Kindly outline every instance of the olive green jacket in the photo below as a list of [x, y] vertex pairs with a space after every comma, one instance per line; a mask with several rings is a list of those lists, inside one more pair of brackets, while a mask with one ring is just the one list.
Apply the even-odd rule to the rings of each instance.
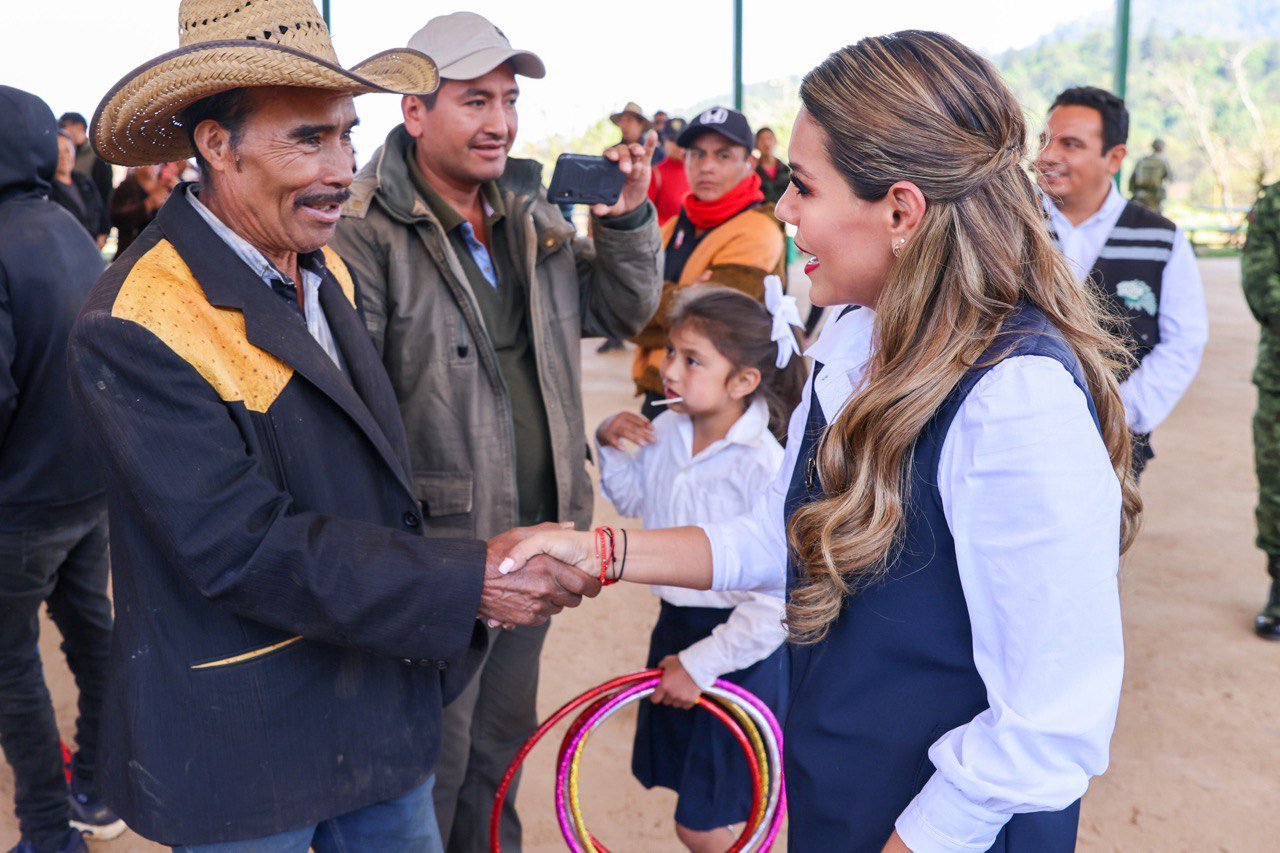
[[[332, 245], [355, 275], [367, 325], [396, 391], [408, 437], [414, 485], [431, 535], [489, 537], [516, 525], [518, 517], [514, 429], [508, 392], [468, 280], [443, 229], [414, 188], [404, 157], [413, 141], [401, 125], [357, 176]], [[580, 338], [596, 336], [629, 337], [645, 325], [656, 309], [662, 290], [662, 251], [655, 214], [649, 204], [640, 215], [627, 217], [637, 228], [615, 228], [598, 219], [593, 224], [594, 241], [578, 237], [558, 208], [547, 201], [538, 163], [513, 159], [499, 184], [516, 243], [522, 248], [514, 262], [529, 294], [531, 332], [552, 442], [559, 520], [589, 525], [593, 498], [586, 470], [587, 448], [581, 391]]]

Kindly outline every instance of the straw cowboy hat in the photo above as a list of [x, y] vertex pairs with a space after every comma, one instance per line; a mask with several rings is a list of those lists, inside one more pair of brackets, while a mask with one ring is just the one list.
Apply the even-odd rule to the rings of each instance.
[[634, 102], [628, 102], [623, 109], [618, 112], [611, 115], [609, 120], [616, 125], [619, 124], [621, 118], [625, 115], [630, 114], [640, 120], [646, 131], [652, 126], [652, 122], [645, 114], [641, 107]]
[[146, 165], [185, 159], [195, 154], [178, 116], [185, 107], [205, 97], [240, 87], [293, 86], [352, 93], [387, 92], [402, 94], [429, 94], [438, 87], [438, 73], [433, 59], [418, 51], [403, 47], [378, 53], [348, 70], [339, 65], [327, 28], [311, 0], [183, 0], [179, 7], [179, 47], [138, 67], [109, 90], [92, 119], [90, 134], [95, 150], [107, 161], [126, 166]]

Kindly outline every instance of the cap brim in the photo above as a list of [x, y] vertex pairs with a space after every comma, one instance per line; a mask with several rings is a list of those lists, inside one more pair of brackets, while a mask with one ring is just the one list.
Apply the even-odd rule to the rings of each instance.
[[545, 77], [545, 67], [541, 59], [532, 52], [499, 47], [485, 49], [469, 55], [440, 68], [439, 72], [442, 79], [457, 80], [471, 80], [483, 76], [504, 63], [511, 62], [515, 73], [532, 79], [540, 79]]
[[680, 147], [687, 148], [697, 139], [705, 134], [712, 133], [721, 136], [732, 144], [744, 147], [750, 151], [753, 147], [754, 141], [745, 141], [736, 139], [716, 128], [703, 125], [694, 126], [690, 125], [681, 133], [676, 141]]
[[240, 87], [289, 86], [362, 94], [372, 92], [427, 95], [437, 89], [439, 78], [434, 61], [418, 51], [404, 47], [381, 52], [348, 69], [292, 47], [261, 42], [229, 40], [203, 43], [171, 51], [137, 68], [112, 87], [97, 109], [90, 126], [90, 138], [96, 151], [106, 161], [130, 167], [187, 159], [195, 154], [177, 117], [185, 107], [205, 97]]

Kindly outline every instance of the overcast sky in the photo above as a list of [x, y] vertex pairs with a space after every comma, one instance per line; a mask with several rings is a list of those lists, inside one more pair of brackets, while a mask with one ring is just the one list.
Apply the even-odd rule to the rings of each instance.
[[[380, 50], [401, 45], [432, 16], [465, 9], [483, 14], [500, 27], [517, 47], [538, 52], [549, 70], [544, 81], [522, 80], [520, 139], [533, 140], [555, 133], [573, 134], [632, 99], [649, 111], [682, 107], [732, 90], [732, 3], [728, 0], [677, 0], [673, 2], [617, 3], [606, 0], [478, 0], [467, 4], [410, 2], [406, 0], [331, 0], [333, 41], [340, 60], [348, 66]], [[910, 2], [861, 2], [846, 0], [745, 0], [744, 79], [748, 83], [806, 72], [832, 51], [863, 36], [914, 27], [943, 30], [985, 53], [1028, 45], [1059, 24], [1115, 6], [1113, 0], [1079, 0], [1070, 4], [1046, 4], [997, 0], [914, 0]], [[177, 0], [46, 0], [27, 4], [7, 0], [0, 7], [0, 82], [32, 91], [45, 99], [56, 114], [73, 109], [89, 117], [112, 84], [144, 61], [177, 47]], [[362, 162], [400, 119], [398, 97], [368, 94], [356, 100], [362, 123], [355, 138]]]

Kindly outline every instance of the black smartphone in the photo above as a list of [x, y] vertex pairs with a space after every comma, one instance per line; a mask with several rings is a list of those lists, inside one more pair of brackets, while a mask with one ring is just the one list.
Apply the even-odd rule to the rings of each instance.
[[600, 156], [566, 153], [558, 158], [548, 192], [548, 199], [555, 204], [597, 204], [614, 205], [618, 200], [626, 177], [616, 163]]

